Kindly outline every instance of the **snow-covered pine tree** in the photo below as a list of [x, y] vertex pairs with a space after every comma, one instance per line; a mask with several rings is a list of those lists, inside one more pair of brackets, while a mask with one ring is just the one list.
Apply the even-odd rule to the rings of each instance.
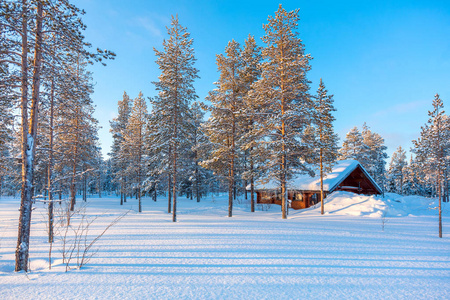
[[333, 95], [329, 95], [321, 78], [317, 94], [315, 97], [315, 114], [314, 118], [315, 128], [316, 143], [315, 147], [318, 155], [318, 162], [320, 173], [321, 199], [321, 214], [324, 214], [323, 175], [324, 177], [324, 172], [329, 172], [336, 160], [338, 155], [338, 148], [337, 144], [338, 140], [338, 136], [334, 133], [333, 123], [335, 119], [331, 112], [337, 111], [336, 110], [333, 105], [334, 102]]
[[123, 144], [125, 149], [128, 163], [126, 167], [127, 176], [129, 179], [134, 181], [135, 191], [138, 201], [139, 212], [142, 212], [141, 196], [142, 192], [142, 182], [146, 172], [146, 162], [144, 150], [144, 140], [145, 140], [148, 116], [147, 106], [142, 92], [140, 92], [137, 98], [135, 98], [128, 121], [125, 132]]
[[191, 135], [191, 139], [193, 159], [191, 165], [190, 172], [188, 173], [190, 176], [190, 180], [192, 183], [192, 191], [195, 196], [196, 201], [200, 202], [202, 195], [206, 194], [206, 181], [208, 177], [208, 172], [200, 165], [200, 161], [201, 161], [199, 148], [207, 141], [207, 138], [201, 129], [202, 127], [204, 117], [204, 113], [201, 109], [199, 102], [194, 102], [191, 108], [192, 109], [193, 123]]
[[436, 94], [433, 103], [433, 110], [428, 112], [429, 118], [428, 122], [421, 129], [420, 137], [416, 140], [413, 140], [414, 147], [413, 151], [416, 155], [424, 164], [424, 171], [433, 176], [436, 183], [439, 202], [439, 237], [442, 238], [442, 189], [444, 185], [444, 173], [449, 164], [448, 160], [450, 159], [450, 128], [448, 120], [445, 116], [443, 101], [440, 98], [439, 94]]
[[131, 100], [125, 91], [122, 100], [118, 100], [118, 115], [110, 123], [113, 142], [110, 154], [111, 159], [112, 177], [113, 175], [112, 181], [116, 184], [120, 194], [120, 205], [123, 205], [123, 202], [126, 202], [126, 183], [127, 183], [125, 171], [128, 164], [129, 166], [128, 157], [126, 154], [124, 142], [125, 141], [126, 129], [131, 112]]
[[242, 73], [242, 90], [244, 107], [243, 108], [244, 136], [241, 139], [241, 147], [244, 153], [246, 162], [242, 176], [245, 181], [245, 189], [249, 180], [250, 183], [251, 212], [255, 211], [254, 185], [255, 181], [258, 177], [258, 173], [255, 167], [258, 161], [257, 152], [255, 148], [259, 139], [254, 134], [254, 125], [257, 119], [253, 105], [253, 98], [248, 96], [252, 88], [252, 85], [261, 77], [261, 71], [260, 67], [262, 58], [261, 53], [261, 47], [257, 46], [256, 42], [253, 36], [249, 34], [241, 53], [241, 57], [243, 64]]
[[186, 29], [179, 24], [178, 16], [172, 17], [171, 26], [168, 30], [169, 39], [163, 41], [163, 51], [154, 50], [157, 57], [156, 63], [158, 64], [161, 74], [157, 82], [153, 82], [158, 92], [158, 96], [153, 98], [151, 102], [153, 107], [152, 115], [154, 124], [159, 124], [152, 133], [153, 138], [155, 151], [152, 153], [165, 151], [169, 153], [170, 168], [169, 169], [169, 178], [172, 182], [173, 210], [172, 208], [173, 220], [176, 223], [176, 201], [178, 186], [179, 157], [181, 152], [180, 145], [186, 144], [189, 139], [189, 127], [192, 126], [192, 121], [190, 109], [190, 103], [197, 98], [193, 84], [195, 79], [198, 78], [198, 71], [194, 66], [195, 61], [194, 50], [192, 47], [193, 41]]
[[148, 136], [146, 142], [146, 151], [149, 156], [148, 162], [149, 166], [149, 173], [147, 179], [148, 183], [149, 177], [153, 177], [153, 181], [159, 183], [159, 188], [166, 190], [168, 198], [168, 213], [172, 213], [172, 202], [171, 159], [172, 155], [170, 141], [166, 136], [170, 136], [170, 132], [171, 128], [167, 122], [170, 120], [170, 111], [166, 111], [162, 101], [157, 96], [149, 99], [152, 105], [152, 109], [150, 113], [147, 127]]
[[450, 202], [450, 148], [450, 135], [450, 116], [446, 114], [446, 115], [443, 116], [443, 120], [444, 128], [444, 138], [448, 141], [446, 154], [445, 161], [445, 165], [443, 173], [443, 196], [442, 201], [446, 202]]
[[400, 145], [392, 156], [388, 171], [389, 181], [390, 183], [392, 180], [394, 189], [391, 191], [403, 195], [404, 191], [404, 187], [405, 169], [407, 166], [406, 156], [406, 152]]
[[305, 53], [304, 46], [297, 31], [299, 18], [299, 9], [287, 12], [280, 3], [279, 9], [275, 13], [275, 17], [269, 16], [268, 23], [263, 25], [265, 33], [262, 39], [266, 46], [261, 51], [264, 61], [261, 66], [262, 70], [261, 78], [253, 86], [253, 90], [250, 97], [254, 97], [254, 103], [261, 117], [258, 121], [260, 124], [256, 130], [264, 129], [264, 145], [259, 149], [266, 149], [266, 170], [271, 170], [268, 174], [271, 179], [277, 181], [281, 190], [282, 214], [283, 219], [287, 219], [287, 182], [294, 173], [309, 171], [305, 162], [310, 154], [312, 145], [307, 144], [302, 141], [304, 129], [310, 124], [313, 105], [308, 92], [310, 86], [305, 73], [310, 69], [309, 62], [311, 56]]
[[406, 195], [410, 195], [417, 194], [415, 191], [416, 185], [415, 180], [415, 174], [413, 169], [412, 168], [413, 161], [412, 154], [409, 161], [410, 162], [406, 164], [403, 171], [404, 174], [403, 179], [403, 193]]
[[243, 65], [240, 46], [235, 40], [230, 41], [225, 49], [225, 55], [221, 54], [216, 56], [216, 62], [220, 75], [219, 80], [215, 83], [217, 88], [210, 92], [207, 98], [213, 105], [209, 108], [211, 115], [203, 128], [211, 143], [211, 148], [210, 157], [202, 162], [202, 165], [227, 178], [228, 184], [228, 217], [232, 217], [233, 199], [235, 183], [235, 176], [237, 159], [240, 156], [238, 143], [243, 133], [243, 118], [242, 114], [243, 104], [243, 96], [242, 89], [243, 81], [241, 76]]
[[386, 160], [388, 156], [386, 152], [387, 148], [384, 143], [384, 139], [379, 134], [374, 132], [370, 130], [370, 129], [365, 122], [362, 129], [363, 142], [365, 146], [364, 152], [365, 150], [364, 156], [361, 162], [368, 172], [372, 177], [378, 184], [382, 185], [385, 180], [385, 170]]
[[358, 161], [362, 163], [366, 160], [367, 147], [364, 143], [364, 140], [362, 135], [358, 128], [355, 126], [348, 132], [342, 146], [339, 151], [339, 159], [342, 160], [349, 159], [353, 159]]

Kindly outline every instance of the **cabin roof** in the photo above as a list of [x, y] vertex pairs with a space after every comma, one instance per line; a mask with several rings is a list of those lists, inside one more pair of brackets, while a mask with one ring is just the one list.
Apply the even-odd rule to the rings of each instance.
[[[324, 176], [323, 185], [324, 191], [331, 192], [335, 190], [356, 168], [360, 167], [364, 174], [370, 181], [378, 191], [380, 193], [382, 193], [382, 189], [378, 185], [359, 162], [355, 160], [340, 160], [332, 169], [332, 171]], [[298, 175], [288, 182], [287, 187], [290, 190], [313, 191], [320, 191], [320, 176], [312, 177], [305, 175]], [[255, 185], [255, 190], [273, 190], [279, 188], [279, 183], [273, 180], [266, 183], [260, 183]]]

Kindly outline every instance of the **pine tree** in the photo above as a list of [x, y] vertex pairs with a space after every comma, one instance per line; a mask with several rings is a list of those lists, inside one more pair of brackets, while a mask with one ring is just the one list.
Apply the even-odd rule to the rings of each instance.
[[367, 147], [364, 143], [364, 140], [362, 135], [358, 128], [355, 126], [347, 133], [341, 149], [339, 151], [340, 156], [339, 157], [340, 160], [353, 159], [363, 163], [366, 159]]
[[146, 172], [145, 163], [144, 143], [146, 132], [148, 115], [147, 108], [143, 94], [141, 91], [136, 99], [134, 100], [130, 116], [125, 130], [124, 143], [126, 154], [129, 158], [129, 164], [127, 167], [127, 177], [134, 180], [136, 193], [139, 205], [139, 212], [142, 212], [141, 196], [142, 192], [142, 182]]
[[406, 156], [406, 152], [400, 145], [392, 156], [391, 161], [389, 165], [389, 169], [388, 173], [389, 173], [390, 180], [394, 182], [394, 188], [393, 192], [399, 193], [399, 194], [403, 195], [404, 191], [404, 179], [407, 165]]
[[255, 166], [258, 160], [258, 151], [256, 151], [258, 136], [256, 134], [254, 126], [258, 118], [254, 109], [253, 100], [249, 95], [255, 82], [260, 79], [261, 73], [260, 67], [262, 58], [261, 53], [261, 48], [257, 45], [253, 36], [249, 35], [245, 41], [245, 45], [241, 53], [243, 63], [242, 78], [242, 84], [243, 102], [244, 106], [243, 110], [244, 118], [244, 134], [241, 140], [241, 147], [244, 152], [245, 158], [248, 165], [245, 165], [245, 169], [242, 176], [245, 181], [245, 186], [247, 186], [247, 180], [250, 180], [251, 212], [255, 212], [254, 185], [255, 181], [258, 177], [258, 172]]
[[372, 132], [365, 122], [364, 122], [362, 133], [363, 138], [363, 142], [365, 146], [364, 152], [364, 158], [360, 161], [365, 168], [375, 181], [382, 186], [385, 178], [385, 170], [386, 160], [388, 156], [386, 152], [387, 148], [384, 143], [384, 140], [378, 133]]
[[190, 180], [192, 183], [192, 191], [195, 196], [196, 201], [200, 202], [202, 195], [206, 193], [205, 187], [208, 174], [206, 170], [200, 165], [200, 153], [199, 148], [206, 142], [207, 138], [201, 129], [203, 124], [204, 114], [198, 102], [194, 102], [192, 106], [193, 123], [191, 136], [192, 152], [193, 158], [189, 174], [190, 176]]
[[315, 101], [315, 123], [316, 149], [320, 152], [318, 153], [319, 159], [320, 180], [321, 190], [321, 214], [324, 214], [323, 175], [324, 177], [324, 172], [330, 172], [332, 167], [335, 162], [338, 155], [338, 145], [337, 147], [338, 136], [334, 133], [333, 124], [334, 118], [331, 112], [336, 111], [333, 105], [334, 102], [333, 95], [329, 95], [321, 78]]
[[171, 27], [168, 28], [169, 40], [164, 40], [163, 45], [164, 51], [154, 50], [157, 57], [157, 63], [161, 71], [158, 82], [154, 82], [156, 89], [159, 93], [152, 101], [153, 110], [152, 114], [154, 119], [152, 122], [159, 125], [152, 134], [155, 145], [155, 149], [164, 150], [169, 154], [170, 167], [169, 168], [169, 178], [172, 182], [173, 210], [172, 208], [173, 220], [176, 223], [176, 201], [178, 186], [178, 181], [180, 162], [178, 159], [182, 152], [181, 145], [188, 144], [189, 134], [189, 127], [192, 126], [192, 119], [190, 109], [190, 103], [197, 98], [193, 84], [197, 76], [198, 70], [193, 66], [196, 60], [194, 56], [194, 51], [192, 47], [193, 41], [186, 29], [179, 24], [178, 17], [172, 17]]
[[266, 46], [262, 50], [263, 60], [261, 78], [253, 86], [253, 91], [250, 97], [254, 97], [255, 104], [258, 108], [260, 115], [258, 127], [256, 131], [264, 129], [264, 141], [266, 150], [266, 170], [270, 170], [268, 176], [278, 182], [281, 190], [282, 214], [283, 219], [287, 219], [287, 182], [292, 175], [297, 172], [304, 172], [309, 170], [308, 166], [304, 163], [310, 154], [312, 145], [308, 145], [302, 141], [304, 135], [303, 133], [310, 121], [313, 105], [308, 93], [309, 87], [309, 82], [306, 77], [306, 73], [310, 68], [309, 64], [310, 56], [305, 54], [304, 47], [298, 33], [299, 9], [288, 12], [280, 6], [274, 17], [269, 16], [268, 23], [263, 25], [266, 34], [262, 39]]
[[221, 76], [216, 84], [217, 88], [209, 93], [207, 100], [213, 104], [210, 108], [211, 116], [203, 128], [211, 143], [212, 147], [209, 160], [204, 161], [203, 165], [226, 177], [228, 182], [228, 217], [232, 217], [233, 200], [237, 163], [239, 155], [239, 140], [243, 133], [243, 118], [241, 112], [243, 108], [242, 79], [242, 73], [243, 63], [241, 59], [241, 53], [240, 44], [233, 40], [228, 43], [225, 51], [226, 55], [217, 55], [216, 63]]
[[444, 177], [445, 171], [449, 164], [450, 150], [450, 127], [445, 114], [443, 103], [438, 94], [436, 94], [433, 103], [433, 110], [428, 112], [429, 118], [428, 122], [421, 129], [420, 138], [413, 141], [414, 145], [414, 151], [416, 155], [424, 164], [424, 171], [431, 175], [434, 175], [435, 182], [437, 183], [437, 189], [439, 201], [439, 237], [442, 238], [442, 209], [441, 205], [442, 197], [442, 190], [444, 183]]
[[128, 123], [131, 112], [131, 100], [125, 91], [122, 100], [118, 102], [118, 116], [109, 123], [111, 127], [110, 131], [113, 137], [113, 142], [110, 155], [111, 157], [111, 164], [113, 176], [113, 182], [118, 184], [118, 187], [120, 195], [120, 205], [123, 205], [123, 202], [126, 202], [126, 172], [125, 174], [126, 166], [129, 164], [125, 149], [124, 143], [126, 134], [126, 127]]

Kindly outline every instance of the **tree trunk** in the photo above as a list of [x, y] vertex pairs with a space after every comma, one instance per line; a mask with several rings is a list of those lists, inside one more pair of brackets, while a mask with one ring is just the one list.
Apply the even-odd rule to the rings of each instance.
[[[177, 196], [177, 188], [176, 190], [177, 184], [177, 160], [178, 142], [177, 140], [178, 136], [178, 126], [177, 111], [175, 111], [174, 118], [174, 133], [173, 150], [172, 148], [173, 154], [173, 184], [172, 189], [173, 187], [173, 212], [172, 210], [173, 218], [173, 222], [176, 222], [176, 210], [177, 202], [176, 204]], [[178, 101], [177, 93], [175, 99], [177, 99]]]
[[[287, 219], [287, 209], [286, 188], [287, 172], [286, 167], [287, 169], [286, 154], [286, 144], [285, 139], [286, 133], [285, 122], [282, 118], [281, 125], [282, 152], [281, 159], [281, 189], [282, 195], [281, 199], [282, 205], [282, 219]], [[280, 79], [281, 79], [280, 89], [281, 91], [281, 116], [284, 117], [285, 113], [285, 103], [284, 94], [285, 90], [284, 77], [285, 76], [284, 71], [284, 66], [282, 66]], [[281, 44], [281, 50], [280, 57], [284, 58], [284, 52]]]
[[[253, 157], [251, 157], [250, 167], [251, 175], [250, 181], [251, 189], [250, 194], [251, 192], [250, 198], [251, 196], [251, 212], [255, 212], [255, 207], [254, 190], [254, 174], [253, 176], [254, 166]], [[253, 150], [253, 148], [251, 148], [251, 153]]]
[[439, 200], [439, 238], [442, 238], [442, 215], [441, 198], [442, 194], [441, 181], [441, 172], [442, 171], [438, 170], [438, 186], [439, 192], [438, 190]]
[[176, 192], [177, 194], [176, 187], [176, 177], [177, 165], [176, 167], [177, 162], [176, 147], [175, 147], [173, 155], [174, 155], [173, 160], [173, 187], [172, 185], [173, 191], [173, 212], [172, 210], [173, 218], [173, 222], [176, 222], [176, 208], [177, 202], [176, 204], [177, 197]]
[[281, 165], [281, 190], [282, 196], [281, 194], [282, 210], [282, 219], [287, 219], [287, 209], [286, 188], [286, 158], [284, 137], [285, 133], [285, 125], [283, 120], [282, 122], [282, 155], [281, 160], [282, 158]]
[[[73, 156], [72, 177], [71, 185], [70, 190], [71, 197], [70, 202], [70, 211], [74, 211], [74, 209], [76, 202], [76, 178], [77, 164], [78, 148], [78, 144], [79, 136], [78, 138], [79, 126], [79, 109], [77, 106], [76, 111], [76, 115], [75, 136]], [[78, 77], [78, 65], [77, 67], [77, 79]]]
[[140, 123], [139, 132], [139, 139], [138, 162], [138, 189], [137, 193], [138, 193], [139, 212], [142, 212], [141, 193], [141, 169], [142, 151], [142, 144], [141, 146], [142, 140], [142, 126]]
[[[53, 132], [54, 110], [54, 80], [52, 79], [51, 89], [50, 106], [50, 117], [49, 140], [49, 156], [47, 180], [48, 188], [47, 186], [48, 192], [48, 200], [49, 198], [48, 207], [48, 242], [53, 244], [53, 206], [52, 179], [53, 157]], [[49, 260], [51, 260], [51, 254], [49, 254]], [[52, 261], [49, 261], [50, 266]]]
[[234, 177], [233, 170], [234, 169], [230, 168], [229, 175], [228, 189], [229, 198], [228, 213], [228, 217], [232, 217], [233, 201], [233, 195]]
[[168, 179], [168, 211], [169, 215], [171, 213], [172, 197], [172, 177], [170, 173], [169, 172]]
[[323, 186], [323, 150], [321, 147], [320, 152], [320, 193], [321, 209], [321, 213], [323, 216], [324, 212], [324, 203]]
[[123, 187], [124, 191], [123, 189], [123, 193], [124, 203], [128, 202], [127, 201], [127, 197], [126, 184], [127, 180], [126, 176], [124, 176]]
[[198, 161], [196, 161], [196, 169], [197, 167], [196, 174], [196, 201], [199, 202], [200, 202], [199, 185], [199, 178], [198, 165]]
[[[30, 112], [30, 124], [21, 130], [24, 135], [24, 129], [28, 129], [28, 135], [25, 141], [27, 154], [23, 158], [22, 170], [25, 170], [25, 183], [22, 184], [22, 195], [20, 212], [18, 241], [16, 251], [16, 261], [15, 270], [19, 271], [23, 270], [28, 271], [28, 257], [31, 222], [34, 159], [36, 147], [37, 129], [39, 102], [40, 76], [42, 57], [42, 25], [43, 7], [42, 2], [38, 1], [37, 4], [36, 27], [35, 48], [35, 53], [33, 65], [32, 100]], [[27, 16], [26, 1], [23, 1], [22, 31], [22, 47], [26, 46], [22, 51], [22, 64], [27, 57]], [[27, 94], [23, 95], [23, 92], [27, 90], [23, 85], [27, 83], [27, 78], [25, 74], [22, 74], [22, 106], [27, 104]], [[26, 110], [22, 110], [22, 117], [27, 118]], [[27, 70], [27, 65], [22, 66], [22, 72]]]
[[86, 202], [87, 202], [87, 179], [86, 172], [86, 168], [84, 165], [83, 172], [83, 201]]
[[[244, 188], [244, 199], [247, 201], [245, 201], [247, 204], [248, 197], [247, 188], [246, 190], [247, 184], [248, 184], [246, 179], [245, 178], [243, 182]], [[247, 152], [248, 154], [247, 150], [245, 151], [244, 152], [244, 170], [247, 171]]]
[[27, 32], [28, 31], [27, 24], [28, 21], [27, 0], [22, 0], [22, 48], [21, 75], [22, 79], [21, 88], [22, 137], [22, 177], [21, 200], [18, 234], [18, 240], [15, 255], [15, 271], [28, 271], [28, 265], [29, 235], [31, 223], [32, 202], [31, 195], [32, 176], [30, 162], [28, 156], [32, 154], [28, 140], [28, 70], [27, 53], [28, 49]]
[[70, 211], [74, 211], [74, 207], [76, 203], [76, 174], [77, 156], [78, 148], [75, 142], [74, 149], [74, 153], [72, 169], [72, 176], [70, 190]]
[[101, 177], [101, 172], [99, 169], [98, 173], [97, 182], [97, 186], [99, 198], [102, 198], [102, 192]]

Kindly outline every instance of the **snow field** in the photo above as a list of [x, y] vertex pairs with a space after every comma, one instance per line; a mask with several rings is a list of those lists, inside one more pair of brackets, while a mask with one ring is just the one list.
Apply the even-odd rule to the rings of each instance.
[[[90, 232], [93, 236], [100, 232], [118, 216], [130, 209], [129, 213], [103, 236], [95, 247], [99, 251], [85, 267], [65, 273], [59, 254], [60, 241], [54, 244], [52, 270], [48, 270], [48, 245], [46, 241], [45, 206], [39, 202], [33, 214], [31, 249], [30, 253], [31, 273], [14, 273], [14, 250], [17, 239], [18, 199], [6, 198], [0, 199], [0, 299], [253, 299], [450, 299], [450, 233], [448, 206], [444, 206], [444, 238], [437, 238], [437, 210], [430, 200], [417, 197], [403, 197], [393, 194], [385, 198], [340, 192], [328, 196], [325, 206], [326, 215], [321, 216], [319, 207], [296, 211], [290, 210], [288, 220], [282, 220], [279, 206], [273, 205], [266, 211], [249, 212], [249, 203], [236, 204], [232, 219], [227, 217], [227, 196], [209, 197], [198, 203], [183, 198], [179, 199], [177, 223], [171, 222], [171, 216], [166, 211], [167, 201], [161, 197], [156, 203], [146, 197], [143, 201], [143, 213], [137, 213], [137, 200], [132, 199], [121, 207], [117, 198], [90, 198], [87, 213], [91, 216], [99, 215]], [[382, 218], [387, 222], [382, 231]]]

